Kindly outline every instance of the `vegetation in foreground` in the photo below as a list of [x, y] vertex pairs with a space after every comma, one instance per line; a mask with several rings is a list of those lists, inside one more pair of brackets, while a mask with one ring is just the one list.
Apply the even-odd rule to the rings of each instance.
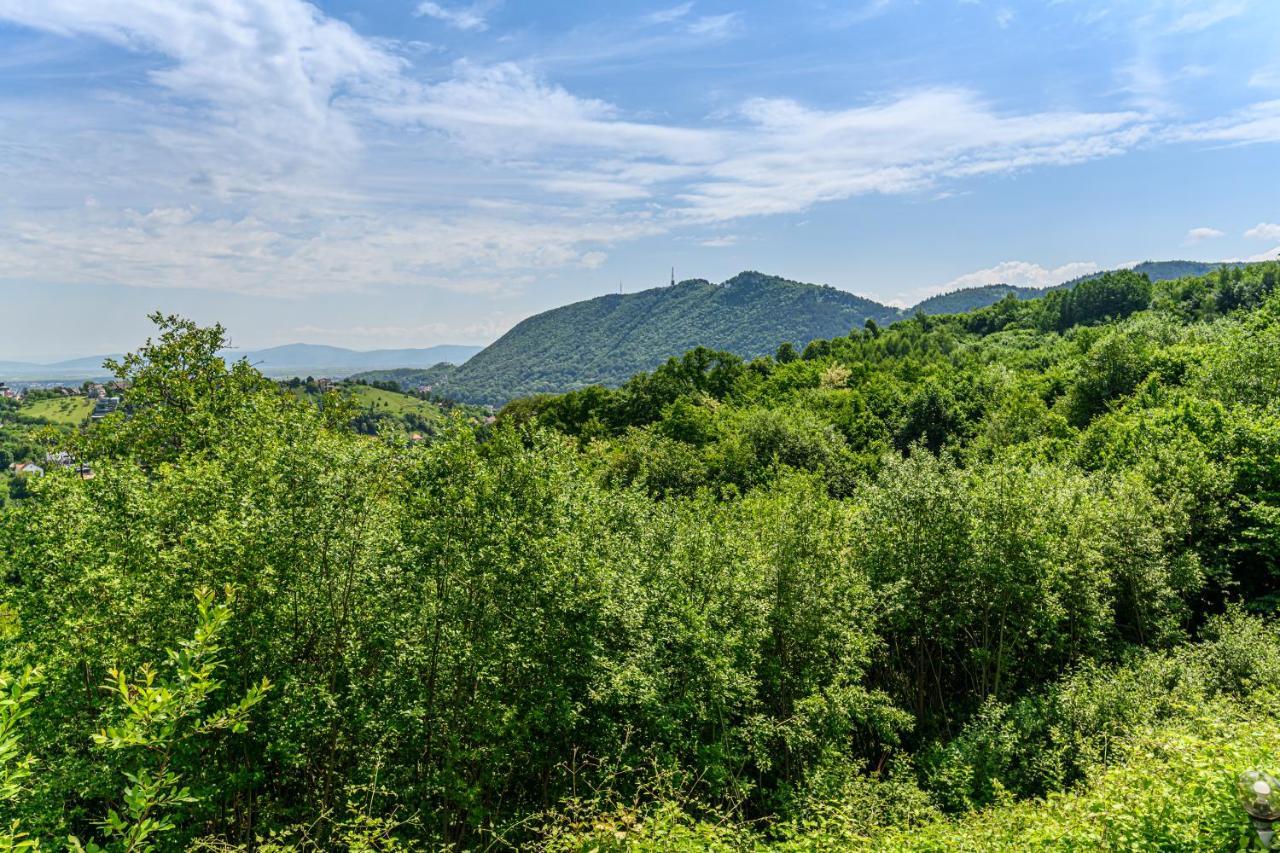
[[1231, 803], [1236, 772], [1280, 764], [1280, 643], [1273, 617], [1280, 538], [1280, 267], [1271, 263], [1154, 285], [1140, 274], [1111, 274], [1035, 301], [1008, 300], [969, 314], [869, 327], [749, 362], [701, 349], [625, 385], [512, 403], [492, 429], [451, 417], [430, 443], [355, 433], [344, 409], [301, 401], [246, 366], [217, 359], [222, 332], [163, 317], [158, 337], [116, 366], [129, 408], [72, 437], [68, 450], [94, 466], [93, 480], [53, 471], [0, 517], [5, 702], [0, 702], [0, 792], [8, 843], [124, 849], [840, 849], [1240, 849], [1249, 824]]

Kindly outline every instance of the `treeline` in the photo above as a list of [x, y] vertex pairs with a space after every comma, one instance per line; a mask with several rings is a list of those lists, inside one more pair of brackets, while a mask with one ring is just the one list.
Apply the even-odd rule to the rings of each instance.
[[158, 337], [114, 367], [128, 386], [129, 417], [114, 414], [75, 438], [71, 451], [94, 466], [92, 481], [55, 473], [34, 482], [32, 497], [0, 515], [3, 647], [12, 714], [0, 713], [5, 827], [55, 844], [69, 835], [122, 850], [141, 837], [157, 849], [714, 848], [1020, 849], [1026, 844], [1135, 849], [1239, 845], [1249, 827], [1232, 803], [1232, 773], [1279, 758], [1280, 641], [1273, 620], [1280, 531], [1280, 300], [1274, 263], [1156, 285], [1133, 273], [1110, 274], [1042, 300], [1006, 301], [976, 313], [877, 325], [752, 361], [698, 349], [620, 387], [515, 402], [487, 429], [455, 419], [429, 443], [357, 435], [345, 412], [300, 401], [244, 364], [221, 361], [222, 331], [162, 317]]

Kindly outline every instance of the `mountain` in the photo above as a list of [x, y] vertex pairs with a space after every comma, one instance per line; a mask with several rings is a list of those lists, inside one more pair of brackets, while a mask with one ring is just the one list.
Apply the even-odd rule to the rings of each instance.
[[631, 294], [613, 294], [564, 306], [530, 317], [453, 372], [438, 391], [465, 401], [495, 404], [534, 393], [562, 391], [597, 383], [615, 385], [697, 345], [727, 350], [748, 358], [772, 353], [786, 340], [802, 348], [811, 339], [844, 335], [870, 318], [885, 324], [901, 318], [901, 311], [832, 287], [800, 283], [755, 272], [744, 272], [718, 285], [699, 279]]
[[[220, 354], [229, 360], [245, 359], [269, 376], [315, 375], [337, 378], [361, 371], [401, 368], [414, 369], [430, 368], [441, 363], [461, 364], [478, 352], [482, 347], [465, 345], [440, 345], [426, 348], [359, 351], [338, 347], [307, 344], [291, 344], [259, 350], [225, 350]], [[47, 381], [78, 382], [88, 379], [105, 378], [110, 374], [101, 367], [107, 356], [92, 356], [51, 363], [40, 363], [0, 361], [0, 381]]]

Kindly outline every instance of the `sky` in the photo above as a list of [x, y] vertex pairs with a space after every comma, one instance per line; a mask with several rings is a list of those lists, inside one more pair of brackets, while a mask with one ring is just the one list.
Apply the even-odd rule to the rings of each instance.
[[157, 309], [227, 326], [234, 345], [255, 348], [300, 341], [364, 349], [490, 342], [531, 313], [604, 293], [661, 286], [671, 275], [720, 281], [749, 268], [905, 305], [955, 287], [998, 282], [1043, 285], [1147, 259], [1259, 259], [1280, 256], [1280, 3], [1275, 0], [904, 0], [610, 3], [495, 0], [0, 0], [0, 358], [42, 361], [136, 348], [149, 331], [146, 314]]

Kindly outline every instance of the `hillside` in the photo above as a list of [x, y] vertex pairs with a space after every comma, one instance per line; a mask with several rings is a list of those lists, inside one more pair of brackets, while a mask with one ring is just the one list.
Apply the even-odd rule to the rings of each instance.
[[77, 426], [86, 422], [94, 408], [94, 402], [82, 396], [47, 398], [26, 403], [19, 410], [23, 416], [45, 420], [52, 424], [66, 426]]
[[730, 351], [747, 358], [773, 353], [781, 342], [788, 341], [802, 348], [808, 341], [847, 333], [871, 318], [884, 325], [901, 317], [899, 310], [831, 287], [805, 284], [755, 272], [744, 272], [718, 285], [699, 279], [632, 294], [604, 296], [558, 308], [528, 318], [454, 372], [440, 390], [465, 401], [497, 404], [518, 396], [568, 390], [592, 384], [618, 385], [639, 371], [652, 369], [670, 357], [700, 345]]
[[[358, 432], [371, 435], [385, 433], [389, 428], [429, 434], [444, 424], [445, 415], [440, 405], [408, 394], [359, 382], [343, 382], [335, 388], [350, 403], [353, 428]], [[295, 378], [279, 383], [294, 395], [321, 405], [325, 392], [315, 383]]]

